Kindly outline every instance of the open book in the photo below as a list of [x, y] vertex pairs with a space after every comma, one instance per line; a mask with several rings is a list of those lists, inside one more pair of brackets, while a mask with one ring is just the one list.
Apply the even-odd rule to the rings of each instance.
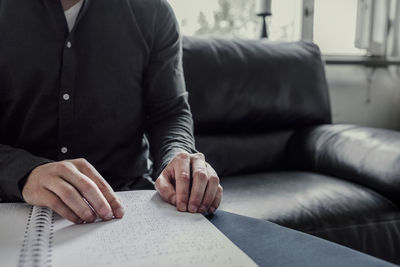
[[123, 219], [104, 222], [100, 221], [90, 224], [76, 225], [60, 217], [49, 209], [30, 206], [22, 203], [0, 204], [0, 266], [255, 266], [254, 262], [206, 219], [203, 215], [177, 212], [174, 207], [162, 201], [158, 194], [153, 191], [132, 191], [117, 193], [125, 205], [126, 212]]

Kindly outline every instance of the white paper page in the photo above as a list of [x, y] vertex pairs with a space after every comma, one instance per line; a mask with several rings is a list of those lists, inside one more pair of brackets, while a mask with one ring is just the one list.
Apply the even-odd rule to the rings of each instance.
[[53, 252], [52, 261], [52, 266], [172, 266], [255, 266], [255, 263], [216, 228], [203, 216], [199, 214], [181, 213], [174, 207], [165, 202], [153, 191], [135, 191], [118, 193], [127, 210], [123, 219], [84, 225], [73, 225], [64, 219], [56, 218], [54, 228]]
[[0, 206], [0, 266], [17, 266], [19, 261], [19, 257], [25, 233], [27, 222], [31, 207], [30, 205], [19, 203], [2, 203]]

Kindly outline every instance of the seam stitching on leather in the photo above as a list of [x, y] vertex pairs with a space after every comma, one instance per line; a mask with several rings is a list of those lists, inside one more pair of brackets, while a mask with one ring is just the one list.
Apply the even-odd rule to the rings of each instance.
[[337, 230], [355, 227], [365, 226], [369, 226], [373, 224], [375, 225], [379, 224], [390, 223], [396, 223], [396, 222], [400, 223], [400, 217], [398, 218], [393, 219], [378, 221], [372, 221], [365, 223], [359, 223], [350, 225], [346, 225], [335, 227], [331, 227], [323, 228], [320, 230], [302, 230], [305, 232], [311, 234], [315, 234], [326, 231]]

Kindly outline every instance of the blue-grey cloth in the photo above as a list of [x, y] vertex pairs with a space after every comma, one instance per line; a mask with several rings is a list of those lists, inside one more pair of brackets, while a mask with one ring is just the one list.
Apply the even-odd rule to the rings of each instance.
[[290, 229], [275, 224], [267, 221], [252, 218], [238, 215], [222, 211], [218, 211], [213, 215], [209, 215], [208, 219], [222, 232], [260, 266], [273, 267], [378, 267], [395, 267], [395, 265], [331, 242]]

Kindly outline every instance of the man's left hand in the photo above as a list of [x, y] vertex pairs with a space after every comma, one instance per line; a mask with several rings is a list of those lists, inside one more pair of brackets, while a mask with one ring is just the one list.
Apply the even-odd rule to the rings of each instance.
[[192, 213], [202, 213], [207, 212], [213, 214], [220, 204], [222, 197], [223, 188], [219, 183], [219, 178], [215, 171], [205, 160], [204, 155], [200, 153], [194, 154], [180, 153], [167, 165], [156, 181], [155, 185], [156, 189], [164, 200], [177, 207], [179, 211], [184, 212], [188, 211]]

